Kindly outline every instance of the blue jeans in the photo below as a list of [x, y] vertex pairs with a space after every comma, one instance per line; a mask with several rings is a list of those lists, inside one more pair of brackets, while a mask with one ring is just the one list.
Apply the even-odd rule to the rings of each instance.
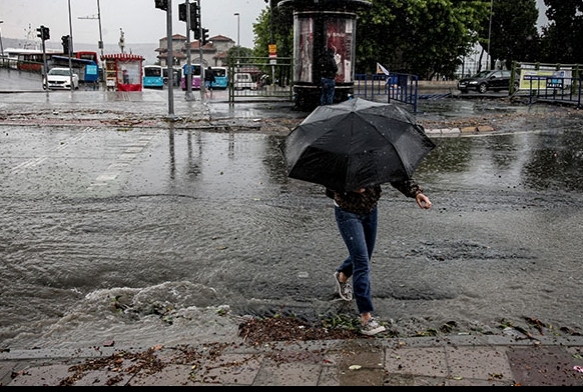
[[349, 212], [339, 207], [335, 206], [335, 217], [339, 231], [345, 243], [349, 253], [348, 257], [336, 271], [342, 272], [348, 277], [352, 277], [353, 291], [356, 304], [360, 314], [374, 311], [371, 295], [370, 268], [370, 262], [375, 246], [377, 232], [378, 214], [378, 206], [368, 214], [358, 214]]
[[321, 86], [322, 88], [320, 100], [320, 105], [328, 105], [333, 104], [334, 99], [335, 85], [335, 79], [323, 78], [321, 80]]

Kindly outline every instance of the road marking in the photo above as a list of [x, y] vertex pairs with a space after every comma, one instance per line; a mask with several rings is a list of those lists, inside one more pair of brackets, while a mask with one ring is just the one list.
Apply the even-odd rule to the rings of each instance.
[[123, 151], [112, 164], [110, 164], [104, 172], [97, 176], [87, 188], [87, 190], [94, 190], [108, 186], [111, 182], [116, 180], [124, 168], [128, 167], [133, 160], [139, 155], [150, 142], [154, 138], [155, 134], [142, 134], [136, 142], [134, 142]]
[[21, 163], [11, 169], [11, 174], [18, 174], [22, 173], [28, 169], [33, 168], [40, 165], [50, 157], [50, 153], [57, 152], [69, 147], [72, 143], [77, 142], [81, 140], [88, 134], [95, 132], [98, 129], [91, 127], [89, 127], [84, 129], [81, 133], [74, 136], [61, 143], [57, 146], [47, 151], [47, 154], [41, 156], [36, 158], [32, 158]]

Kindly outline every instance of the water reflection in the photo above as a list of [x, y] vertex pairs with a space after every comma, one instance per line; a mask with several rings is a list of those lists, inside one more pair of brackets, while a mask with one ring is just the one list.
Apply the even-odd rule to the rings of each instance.
[[436, 140], [437, 148], [429, 154], [418, 170], [417, 176], [422, 176], [436, 184], [447, 184], [470, 188], [476, 186], [502, 189], [517, 188], [536, 190], [551, 190], [570, 191], [583, 189], [582, 174], [579, 169], [582, 163], [583, 142], [578, 131], [564, 131], [548, 133], [519, 132], [511, 134], [480, 137], [441, 138]]
[[[486, 187], [506, 189], [515, 188], [538, 190], [550, 189], [568, 191], [582, 189], [582, 173], [578, 170], [582, 162], [583, 142], [576, 131], [547, 133], [521, 132], [483, 137], [456, 137], [434, 138], [437, 146], [419, 167], [416, 176], [435, 184], [447, 184], [465, 188]], [[149, 166], [142, 176], [130, 180], [135, 188], [140, 188], [140, 184], [145, 184], [149, 187], [155, 186], [157, 178], [165, 178], [158, 168], [169, 165], [168, 181], [158, 184], [172, 184], [171, 188], [157, 190], [191, 194], [195, 194], [199, 197], [254, 197], [258, 195], [275, 195], [278, 189], [267, 186], [289, 184], [280, 147], [283, 137], [271, 135], [202, 132], [171, 130], [169, 134], [169, 153], [166, 164], [158, 160], [158, 167]], [[299, 183], [295, 180], [290, 180], [294, 185]]]

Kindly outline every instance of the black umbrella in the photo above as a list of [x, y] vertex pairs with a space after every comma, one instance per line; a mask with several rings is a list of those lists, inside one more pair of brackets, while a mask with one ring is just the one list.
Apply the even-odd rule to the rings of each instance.
[[409, 112], [393, 104], [379, 103], [357, 98], [333, 105], [319, 106], [287, 136], [281, 146], [284, 154], [289, 177], [323, 185], [337, 191], [349, 191], [364, 187], [409, 179], [420, 162], [435, 146]]

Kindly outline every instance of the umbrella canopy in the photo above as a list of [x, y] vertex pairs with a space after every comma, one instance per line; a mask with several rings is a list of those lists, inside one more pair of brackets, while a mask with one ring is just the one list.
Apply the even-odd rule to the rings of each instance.
[[393, 104], [374, 102], [357, 98], [333, 105], [319, 106], [287, 136], [281, 146], [285, 159], [289, 177], [323, 185], [337, 191], [347, 191], [379, 184], [410, 179], [417, 166], [436, 145], [426, 136], [423, 128], [415, 122], [414, 117], [402, 108]]

